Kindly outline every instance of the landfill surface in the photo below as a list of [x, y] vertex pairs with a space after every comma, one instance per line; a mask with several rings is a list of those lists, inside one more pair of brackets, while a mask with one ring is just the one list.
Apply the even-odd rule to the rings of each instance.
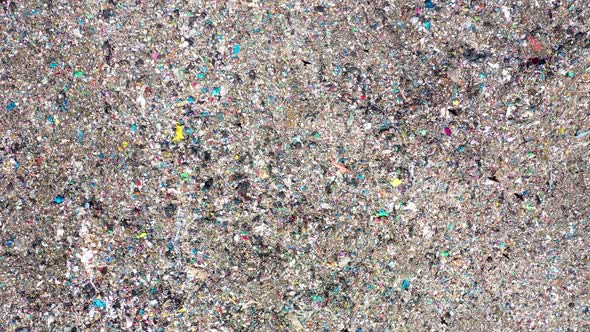
[[590, 331], [590, 3], [586, 0], [212, 1], [179, 0], [35, 1], [2, 0], [0, 10], [0, 331], [340, 331]]

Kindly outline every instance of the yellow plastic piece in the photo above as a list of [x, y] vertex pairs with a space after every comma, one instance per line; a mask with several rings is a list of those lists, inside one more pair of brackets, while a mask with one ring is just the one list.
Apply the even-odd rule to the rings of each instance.
[[392, 179], [390, 182], [390, 183], [393, 187], [397, 187], [401, 185], [404, 182], [400, 179], [396, 178], [397, 179]]
[[179, 124], [176, 125], [175, 136], [172, 142], [179, 142], [185, 138], [183, 128], [183, 126]]

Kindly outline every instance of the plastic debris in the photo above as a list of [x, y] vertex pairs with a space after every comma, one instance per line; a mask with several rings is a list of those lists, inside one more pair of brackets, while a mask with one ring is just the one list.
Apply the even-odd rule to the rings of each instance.
[[590, 46], [590, 6], [583, 0], [465, 1], [418, 0], [334, 1], [8, 1], [0, 3], [0, 331], [590, 331], [588, 285], [589, 247]]

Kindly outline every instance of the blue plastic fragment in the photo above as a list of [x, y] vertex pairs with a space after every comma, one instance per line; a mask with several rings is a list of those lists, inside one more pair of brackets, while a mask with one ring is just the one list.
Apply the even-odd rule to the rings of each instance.
[[401, 285], [402, 290], [407, 290], [410, 286], [410, 280], [406, 279], [404, 279], [402, 283], [402, 287]]
[[105, 307], [106, 309], [106, 303], [103, 301], [99, 299], [95, 299], [93, 303], [95, 307], [104, 309]]

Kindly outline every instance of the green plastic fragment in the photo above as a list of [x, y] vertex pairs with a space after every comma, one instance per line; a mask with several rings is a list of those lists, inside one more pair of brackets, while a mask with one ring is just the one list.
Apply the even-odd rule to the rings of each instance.
[[389, 216], [389, 214], [386, 210], [382, 209], [375, 215], [378, 217], [385, 217]]

